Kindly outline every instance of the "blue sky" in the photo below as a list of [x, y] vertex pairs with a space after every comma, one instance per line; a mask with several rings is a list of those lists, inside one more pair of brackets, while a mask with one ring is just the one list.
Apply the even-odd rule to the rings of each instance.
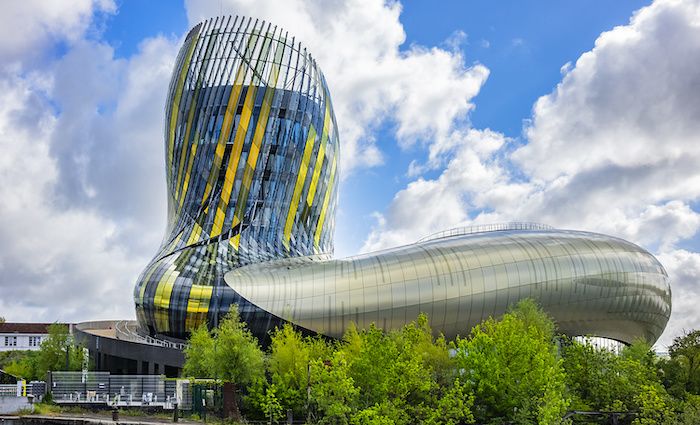
[[[412, 45], [452, 47], [451, 42], [464, 54], [466, 61], [484, 64], [492, 73], [474, 100], [476, 107], [469, 117], [474, 127], [494, 129], [512, 138], [520, 139], [524, 120], [529, 118], [533, 104], [541, 96], [551, 91], [561, 79], [561, 67], [568, 62], [574, 62], [584, 52], [590, 50], [600, 33], [627, 23], [633, 11], [647, 5], [650, 1], [619, 1], [565, 2], [543, 1], [525, 2], [513, 0], [501, 2], [452, 0], [438, 3], [420, 0], [404, 3], [401, 18], [406, 37], [402, 50]], [[337, 255], [352, 255], [361, 249], [366, 235], [375, 221], [371, 212], [385, 210], [396, 192], [408, 182], [406, 171], [411, 161], [421, 158], [426, 153], [420, 148], [406, 150], [398, 147], [392, 133], [392, 122], [387, 122], [375, 133], [382, 150], [391, 160], [381, 166], [352, 173], [344, 182], [341, 197], [342, 211], [338, 218], [337, 235]], [[178, 37], [188, 29], [187, 13], [184, 4], [161, 0], [144, 2], [123, 0], [117, 2], [117, 13], [105, 16], [103, 37], [115, 50], [115, 56], [127, 58], [137, 53], [139, 44], [146, 38], [161, 35]]]
[[426, 234], [456, 226], [521, 220], [605, 233], [628, 239], [652, 251], [668, 270], [674, 287], [674, 314], [663, 342], [684, 328], [700, 327], [695, 305], [700, 293], [700, 120], [700, 67], [700, 6], [696, 0], [554, 2], [550, 1], [427, 1], [385, 2], [381, 0], [307, 1], [198, 0], [172, 1], [82, 0], [68, 3], [23, 1], [8, 3], [0, 19], [0, 177], [0, 224], [0, 292], [0, 315], [12, 320], [79, 320], [133, 316], [130, 288], [159, 245], [165, 223], [165, 193], [162, 138], [165, 95], [175, 56], [188, 29], [198, 21], [216, 14], [240, 13], [275, 22], [298, 36], [317, 58], [330, 86], [341, 137], [342, 181], [336, 227], [336, 256], [345, 256], [412, 242]]

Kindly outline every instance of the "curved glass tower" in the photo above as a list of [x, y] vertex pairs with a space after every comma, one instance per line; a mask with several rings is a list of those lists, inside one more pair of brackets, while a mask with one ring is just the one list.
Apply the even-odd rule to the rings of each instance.
[[374, 323], [385, 329], [399, 328], [422, 312], [428, 313], [434, 330], [447, 336], [464, 335], [481, 320], [504, 313], [509, 305], [529, 296], [539, 302], [567, 334], [605, 337], [628, 343], [639, 337], [653, 343], [662, 332], [670, 316], [671, 302], [667, 273], [652, 255], [634, 244], [609, 236], [520, 224], [446, 232], [411, 245], [339, 260], [332, 260], [339, 152], [338, 132], [326, 82], [313, 58], [291, 35], [269, 23], [243, 18], [225, 17], [208, 20], [191, 29], [179, 54], [171, 81], [166, 110], [165, 141], [168, 200], [168, 228], [159, 252], [140, 275], [134, 293], [138, 322], [146, 332], [182, 338], [203, 322], [214, 327], [234, 303], [254, 334], [262, 338], [276, 326], [289, 322], [308, 332], [340, 337], [351, 320], [362, 327]]
[[239, 266], [279, 258], [307, 255], [330, 255], [333, 250], [334, 211], [337, 197], [338, 137], [335, 119], [325, 79], [310, 54], [291, 36], [276, 26], [252, 19], [225, 17], [204, 21], [190, 31], [179, 53], [171, 80], [165, 114], [165, 141], [168, 200], [168, 224], [165, 237], [157, 254], [140, 276], [134, 292], [138, 321], [151, 333], [180, 336], [204, 322], [215, 324], [238, 297], [223, 281], [224, 273]]

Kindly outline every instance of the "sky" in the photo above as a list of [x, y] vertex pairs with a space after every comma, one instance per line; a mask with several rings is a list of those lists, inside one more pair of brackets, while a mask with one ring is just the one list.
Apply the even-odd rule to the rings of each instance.
[[278, 24], [297, 36], [314, 54], [329, 84], [340, 132], [342, 178], [336, 227], [336, 257], [410, 243], [436, 231], [464, 225], [524, 221], [615, 235], [638, 244], [656, 255], [670, 274], [673, 294], [673, 315], [658, 345], [662, 347], [683, 331], [700, 327], [700, 232], [700, 2], [693, 0], [555, 2], [551, 1], [465, 1], [297, 0], [275, 1], [245, 0], [187, 1], [79, 0], [68, 2], [13, 0], [4, 3], [0, 23], [0, 315], [11, 321], [77, 321], [134, 317], [132, 290], [138, 274], [155, 253], [165, 230], [166, 211], [163, 138], [165, 95], [176, 54], [189, 28], [204, 19], [225, 13], [252, 16]]

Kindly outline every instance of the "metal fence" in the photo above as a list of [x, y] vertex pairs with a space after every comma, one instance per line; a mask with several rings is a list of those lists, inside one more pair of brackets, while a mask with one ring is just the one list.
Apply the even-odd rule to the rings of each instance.
[[115, 324], [115, 335], [117, 339], [129, 341], [144, 344], [155, 345], [168, 348], [183, 350], [187, 344], [184, 343], [177, 343], [163, 339], [154, 338], [150, 336], [140, 334], [136, 329], [136, 321], [117, 321]]
[[15, 384], [0, 384], [0, 396], [17, 396], [17, 385]]
[[506, 223], [499, 223], [479, 225], [475, 225], [453, 228], [428, 235], [418, 240], [418, 243], [423, 242], [450, 237], [478, 233], [517, 230], [533, 231], [554, 230], [552, 226], [538, 223], [526, 222], [508, 222]]
[[119, 407], [138, 406], [161, 407], [165, 409], [173, 409], [176, 402], [182, 410], [191, 409], [192, 401], [189, 381], [168, 379], [162, 376], [146, 375], [112, 375], [107, 372], [51, 372], [50, 379], [50, 389], [54, 402], [60, 404], [100, 404]]
[[0, 396], [20, 397], [33, 396], [35, 401], [39, 401], [43, 400], [46, 390], [45, 382], [41, 381], [33, 381], [29, 383], [21, 380], [14, 384], [0, 384]]
[[196, 383], [191, 386], [192, 396], [191, 398], [192, 402], [191, 410], [199, 415], [201, 418], [206, 418], [207, 413], [220, 416], [223, 412], [223, 389], [220, 384], [212, 381], [213, 382], [200, 382]]

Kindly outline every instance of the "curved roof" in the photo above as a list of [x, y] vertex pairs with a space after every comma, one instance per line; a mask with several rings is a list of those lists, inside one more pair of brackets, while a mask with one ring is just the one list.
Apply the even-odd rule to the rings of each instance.
[[450, 337], [467, 334], [473, 326], [488, 318], [502, 315], [510, 305], [524, 298], [533, 298], [554, 318], [562, 332], [571, 335], [594, 335], [630, 343], [639, 337], [653, 343], [661, 334], [670, 316], [671, 296], [666, 271], [652, 255], [638, 246], [620, 239], [594, 233], [560, 230], [506, 230], [497, 232], [471, 233], [448, 238], [441, 238], [350, 258], [322, 261], [287, 260], [266, 262], [232, 270], [225, 277], [227, 284], [250, 303], [271, 314], [315, 332], [337, 337], [341, 335], [351, 321], [364, 328], [372, 322], [384, 329], [399, 328], [422, 312], [427, 313], [434, 331]]

